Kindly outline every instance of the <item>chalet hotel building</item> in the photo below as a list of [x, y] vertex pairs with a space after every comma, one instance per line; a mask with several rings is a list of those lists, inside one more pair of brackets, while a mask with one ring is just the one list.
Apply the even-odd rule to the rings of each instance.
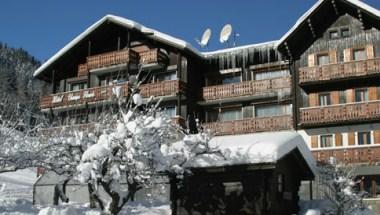
[[84, 127], [94, 122], [98, 112], [106, 110], [112, 102], [114, 86], [120, 86], [124, 95], [128, 94], [127, 82], [130, 75], [137, 74], [139, 64], [149, 77], [141, 88], [141, 92], [144, 97], [154, 96], [163, 98], [162, 109], [178, 122], [187, 118], [194, 123], [194, 118], [199, 118], [205, 127], [214, 131], [216, 135], [229, 135], [288, 130], [296, 130], [308, 144], [316, 160], [320, 162], [327, 162], [333, 155], [339, 162], [357, 165], [357, 174], [365, 177], [360, 189], [368, 191], [371, 197], [380, 197], [380, 89], [380, 11], [358, 0], [318, 0], [296, 23], [283, 37], [276, 41], [242, 46], [209, 52], [200, 52], [188, 43], [125, 18], [109, 15], [96, 22], [68, 44], [35, 71], [34, 77], [52, 83], [51, 92], [41, 97], [40, 104], [41, 110], [63, 125]]

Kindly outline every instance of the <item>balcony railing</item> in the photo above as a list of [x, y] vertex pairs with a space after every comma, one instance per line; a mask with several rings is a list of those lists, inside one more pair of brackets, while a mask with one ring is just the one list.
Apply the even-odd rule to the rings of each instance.
[[288, 88], [290, 91], [291, 83], [291, 77], [283, 77], [281, 78], [269, 79], [265, 80], [251, 81], [247, 81], [239, 83], [211, 86], [203, 88], [203, 99], [207, 101], [214, 100], [245, 96], [261, 94], [279, 91], [279, 90]]
[[185, 90], [185, 83], [181, 81], [177, 80], [172, 80], [168, 81], [164, 81], [155, 83], [145, 84], [140, 86], [141, 91], [141, 95], [144, 97], [157, 96], [175, 96], [177, 93], [186, 91]]
[[300, 108], [300, 124], [304, 126], [322, 125], [329, 124], [333, 124], [347, 122], [352, 122], [359, 121], [357, 122], [376, 120], [380, 120], [380, 100], [374, 100], [376, 101], [361, 102], [344, 104], [324, 106], [305, 108]]
[[151, 49], [151, 50], [139, 53], [140, 60], [139, 60], [141, 64], [145, 64], [160, 63], [164, 63], [168, 59], [167, 55], [162, 52], [158, 49]]
[[363, 164], [368, 163], [379, 162], [380, 160], [380, 147], [373, 146], [371, 147], [357, 147], [353, 148], [331, 149], [311, 151], [314, 157], [318, 162], [325, 163], [329, 162], [330, 157], [335, 157], [339, 163], [340, 162], [350, 164], [358, 164], [362, 163]]
[[354, 61], [335, 64], [324, 65], [322, 66], [308, 67], [300, 68], [299, 73], [299, 82], [300, 84], [312, 82], [328, 81], [333, 80], [344, 79], [348, 78], [361, 77], [373, 75], [380, 75], [380, 57], [375, 59], [370, 59], [358, 61]]
[[118, 94], [121, 96], [126, 96], [128, 93], [128, 85], [126, 84], [122, 84], [110, 86], [104, 86], [92, 88], [76, 91], [65, 92], [46, 96], [41, 97], [40, 101], [40, 105], [41, 109], [53, 108], [69, 106], [74, 105], [79, 105], [92, 102], [97, 102], [101, 101], [110, 100], [114, 96]]
[[95, 55], [87, 57], [87, 69], [89, 70], [96, 69], [109, 66], [121, 64], [129, 62], [136, 63], [138, 62], [138, 54], [132, 50], [128, 49], [125, 49], [125, 50], [109, 52], [97, 55]]
[[[87, 103], [91, 103], [110, 100], [117, 95], [122, 97], [128, 95], [128, 84], [126, 83], [116, 85], [96, 87], [77, 91], [65, 92], [41, 97], [40, 101], [40, 105], [41, 109], [53, 108], [64, 107], [74, 105], [83, 105]], [[180, 92], [184, 92], [185, 88], [185, 84], [181, 81], [177, 80], [173, 80], [169, 81], [165, 81], [151, 84], [145, 84], [140, 86], [141, 90], [142, 97], [157, 96], [168, 96], [175, 95]]]
[[204, 123], [203, 126], [206, 129], [210, 129], [216, 135], [231, 135], [249, 133], [257, 132], [270, 131], [288, 130], [293, 128], [292, 121], [292, 117], [288, 115], [283, 116], [276, 116], [265, 118], [254, 118], [222, 122]]

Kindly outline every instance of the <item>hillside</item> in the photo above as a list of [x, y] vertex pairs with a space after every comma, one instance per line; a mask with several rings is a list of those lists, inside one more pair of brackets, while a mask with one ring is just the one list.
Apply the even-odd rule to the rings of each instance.
[[4, 95], [5, 94], [23, 103], [32, 101], [36, 97], [40, 95], [47, 87], [47, 83], [37, 80], [33, 80], [33, 73], [39, 66], [41, 62], [38, 61], [24, 50], [20, 48], [14, 48], [10, 47], [6, 44], [0, 42], [0, 94]]

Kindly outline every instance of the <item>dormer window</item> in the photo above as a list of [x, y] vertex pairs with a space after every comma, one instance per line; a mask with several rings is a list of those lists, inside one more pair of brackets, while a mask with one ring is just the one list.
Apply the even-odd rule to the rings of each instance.
[[364, 47], [363, 49], [359, 49], [353, 50], [353, 60], [365, 60], [366, 58], [366, 53]]
[[329, 35], [330, 39], [335, 39], [339, 38], [339, 32], [337, 30], [333, 30], [329, 32]]
[[350, 32], [349, 28], [342, 28], [341, 31], [341, 37], [349, 37], [350, 36]]
[[330, 63], [329, 60], [329, 56], [326, 52], [326, 54], [319, 54], [317, 57], [317, 61], [318, 65], [326, 65]]

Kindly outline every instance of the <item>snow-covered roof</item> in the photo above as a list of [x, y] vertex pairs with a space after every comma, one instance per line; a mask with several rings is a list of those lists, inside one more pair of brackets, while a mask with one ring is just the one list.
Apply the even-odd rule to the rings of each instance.
[[151, 28], [149, 28], [134, 21], [121, 17], [113, 15], [107, 15], [92, 25], [80, 34], [60, 50], [47, 61], [38, 68], [34, 73], [34, 78], [50, 66], [57, 60], [61, 57], [68, 51], [89, 35], [96, 29], [101, 25], [106, 22], [112, 22], [120, 25], [130, 29], [134, 29], [139, 31], [143, 33], [147, 33], [147, 37], [149, 37], [155, 40], [165, 43], [182, 50], [186, 49], [199, 56], [203, 58], [212, 56], [217, 54], [240, 50], [245, 49], [253, 48], [262, 46], [275, 45], [275, 41], [257, 44], [253, 44], [242, 46], [226, 49], [219, 50], [211, 52], [206, 52], [202, 53], [195, 48], [189, 43], [185, 41], [161, 32]]
[[[173, 46], [182, 50], [188, 50], [202, 58], [208, 58], [217, 55], [238, 52], [244, 49], [259, 48], [272, 46], [277, 47], [283, 43], [314, 11], [326, 0], [318, 0], [308, 11], [299, 18], [295, 24], [280, 40], [248, 45], [208, 52], [200, 52], [189, 43], [181, 39], [174, 37], [151, 28], [149, 28], [134, 21], [121, 17], [113, 15], [107, 15], [92, 25], [80, 34], [49, 59], [34, 72], [34, 76], [36, 76], [46, 69], [87, 36], [93, 32], [97, 27], [106, 22], [112, 22], [128, 28], [137, 30], [143, 33], [147, 33], [147, 37], [154, 39]], [[341, 0], [351, 4], [377, 17], [380, 17], [380, 11], [359, 0]]]
[[268, 47], [275, 47], [278, 42], [277, 39], [276, 41], [272, 41], [255, 44], [252, 44], [241, 46], [230, 48], [224, 49], [208, 52], [202, 52], [202, 55], [207, 58], [207, 57], [211, 57], [217, 55], [230, 53], [239, 52], [244, 49], [250, 49]]
[[268, 132], [249, 134], [214, 137], [211, 141], [210, 146], [218, 149], [224, 154], [225, 158], [214, 154], [210, 154], [198, 156], [194, 160], [189, 162], [189, 166], [194, 168], [215, 167], [250, 164], [266, 164], [275, 163], [283, 157], [297, 149], [298, 149], [311, 171], [315, 174], [315, 161], [308, 147], [301, 136], [297, 132], [291, 131], [284, 131], [280, 132]]
[[36, 76], [65, 54], [68, 51], [90, 34], [101, 25], [106, 22], [112, 22], [123, 26], [130, 29], [134, 29], [139, 31], [143, 33], [149, 33], [148, 37], [160, 41], [164, 43], [169, 44], [180, 49], [187, 49], [193, 52], [198, 55], [201, 55], [198, 50], [193, 47], [192, 45], [185, 41], [171, 36], [153, 29], [144, 26], [134, 21], [121, 17], [113, 15], [107, 15], [92, 25], [80, 34], [65, 46], [52, 57], [42, 65], [34, 72], [34, 76]]
[[[323, 4], [326, 0], [318, 0], [310, 9], [303, 14], [289, 30], [280, 40], [278, 40], [277, 46], [284, 43], [287, 38], [304, 22], [309, 18], [312, 13]], [[374, 8], [360, 0], [341, 0], [347, 2], [369, 13], [374, 15], [375, 16], [380, 17], [380, 11], [375, 8]]]

